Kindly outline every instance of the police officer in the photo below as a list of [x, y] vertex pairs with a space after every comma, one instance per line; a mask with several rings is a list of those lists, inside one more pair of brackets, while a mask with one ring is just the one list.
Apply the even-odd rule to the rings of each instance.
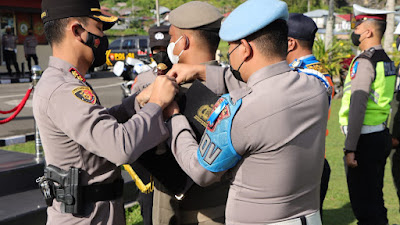
[[[169, 19], [171, 26], [169, 32], [171, 39], [167, 51], [170, 61], [174, 64], [186, 63], [195, 64], [202, 64], [218, 66], [218, 62], [215, 59], [215, 53], [218, 47], [220, 39], [218, 34], [221, 24], [222, 15], [215, 7], [207, 3], [198, 1], [192, 1], [182, 5], [170, 12]], [[209, 187], [203, 188], [197, 185], [193, 185], [185, 195], [183, 199], [179, 201], [162, 185], [156, 180], [155, 184], [153, 214], [153, 224], [199, 224], [203, 225], [224, 224], [225, 220], [225, 206], [229, 188], [229, 181], [225, 180]], [[148, 86], [155, 78], [156, 74], [147, 73], [139, 75], [133, 89], [139, 91]], [[184, 84], [180, 90], [183, 92], [192, 84]], [[140, 93], [141, 96], [146, 93]]]
[[[334, 94], [333, 83], [331, 77], [327, 72], [323, 65], [319, 62], [313, 54], [312, 51], [313, 46], [316, 32], [317, 32], [318, 28], [315, 23], [312, 19], [302, 14], [296, 13], [290, 13], [288, 21], [288, 53], [286, 59], [290, 66], [292, 70], [305, 69], [315, 70], [323, 74], [328, 81], [332, 89], [332, 99]], [[320, 211], [322, 216], [322, 208], [325, 197], [327, 192], [331, 169], [327, 160], [325, 156], [323, 171], [321, 179], [320, 202]], [[328, 129], [325, 134], [328, 135]]]
[[167, 123], [171, 133], [171, 145], [172, 151], [181, 167], [199, 185], [206, 186], [227, 176], [232, 178], [226, 208], [226, 224], [321, 224], [319, 212], [319, 187], [323, 165], [325, 134], [329, 104], [328, 88], [318, 78], [291, 70], [286, 61], [288, 33], [287, 25], [288, 11], [286, 3], [278, 0], [248, 0], [235, 9], [227, 18], [221, 26], [220, 37], [229, 43], [229, 51], [230, 69], [205, 65], [174, 65], [167, 75], [176, 76], [178, 82], [186, 82], [196, 78], [205, 79], [208, 87], [216, 93], [229, 93], [218, 100], [208, 120], [208, 125], [199, 145], [194, 140], [192, 131], [185, 117], [180, 115], [177, 106], [173, 104], [165, 110], [173, 118]]
[[396, 75], [394, 63], [390, 59], [382, 48], [381, 42], [386, 26], [386, 14], [392, 12], [374, 9], [370, 9], [354, 4], [353, 6], [356, 23], [351, 38], [354, 45], [359, 47], [362, 52], [352, 60], [349, 72], [345, 80], [342, 103], [339, 113], [339, 122], [346, 137], [344, 149], [347, 172], [347, 181], [352, 208], [359, 225], [371, 224], [383, 225], [388, 223], [387, 212], [384, 203], [382, 190], [385, 164], [391, 148], [391, 138], [386, 124], [390, 111], [390, 103], [393, 97]]
[[[400, 152], [399, 148], [400, 132], [400, 114], [399, 107], [400, 95], [399, 88], [399, 84], [397, 81], [397, 88], [396, 93], [397, 91], [396, 97], [393, 99], [392, 104], [392, 112], [391, 123], [390, 125], [392, 129], [391, 128], [392, 140], [392, 148], [395, 148], [394, 152], [391, 157], [392, 167], [391, 169], [393, 178], [397, 193], [398, 198], [400, 199]], [[396, 40], [396, 48], [399, 52], [400, 48], [400, 36], [398, 36]], [[400, 35], [400, 23], [396, 28], [394, 34], [399, 35]], [[399, 68], [397, 68], [397, 76], [399, 76]]]
[[[103, 31], [110, 28], [118, 18], [101, 15], [99, 0], [68, 0], [62, 1], [42, 0], [42, 17], [46, 36], [52, 48], [53, 54], [49, 61], [49, 66], [44, 72], [35, 89], [33, 100], [33, 113], [40, 131], [47, 165], [46, 171], [59, 171], [55, 173], [46, 173], [44, 178], [53, 177], [58, 173], [63, 174], [79, 170], [78, 178], [69, 175], [64, 181], [76, 181], [68, 186], [58, 186], [52, 185], [56, 199], [52, 201], [52, 206], [47, 208], [48, 224], [125, 224], [125, 218], [122, 197], [122, 188], [121, 175], [119, 165], [134, 161], [144, 152], [164, 140], [168, 134], [164, 121], [162, 110], [173, 98], [178, 89], [174, 80], [165, 76], [161, 76], [157, 78], [154, 85], [155, 89], [148, 104], [139, 111], [135, 111], [135, 96], [128, 98], [120, 105], [107, 109], [101, 105], [98, 97], [92, 88], [81, 74], [85, 74], [89, 67], [101, 65], [105, 62], [105, 52], [108, 46], [108, 40]], [[78, 208], [72, 210], [70, 206]]]
[[[150, 28], [148, 32], [150, 41], [149, 45], [151, 49], [152, 53], [152, 57], [156, 64], [163, 63], [169, 68], [171, 68], [172, 64], [169, 60], [166, 50], [170, 40], [169, 30], [169, 26], [163, 25], [159, 26], [155, 25]], [[153, 189], [149, 188], [149, 190], [140, 190], [141, 187], [138, 187], [140, 191], [137, 199], [140, 205], [141, 213], [143, 220], [143, 225], [152, 225], [153, 197]], [[137, 161], [131, 164], [132, 168], [139, 177], [135, 179], [140, 179], [143, 184], [151, 184], [146, 187], [154, 187], [153, 181], [153, 177], [144, 164], [149, 160], [149, 161], [154, 163], [154, 157], [148, 152], [145, 157], [142, 157]], [[154, 70], [150, 70], [139, 74], [141, 78], [140, 81], [142, 81], [142, 77], [145, 79], [151, 79], [147, 82], [151, 83], [155, 80], [156, 68]], [[137, 78], [136, 76], [135, 85], [132, 86], [131, 94], [134, 94], [139, 91], [137, 84], [136, 86]]]
[[11, 64], [15, 66], [14, 67], [16, 71], [17, 76], [19, 76], [20, 72], [18, 64], [16, 58], [16, 46], [18, 39], [13, 33], [11, 27], [7, 25], [6, 29], [6, 33], [2, 36], [2, 44], [4, 59], [6, 63], [8, 74], [10, 76], [12, 75]]
[[[168, 68], [172, 68], [172, 64], [168, 57], [167, 50], [168, 45], [170, 41], [169, 28], [171, 27], [168, 25], [159, 25], [161, 26], [153, 25], [149, 30], [150, 47], [152, 52], [152, 57], [156, 64], [164, 63]], [[131, 90], [132, 94], [139, 92], [153, 82], [157, 75], [157, 71], [156, 66], [154, 69], [141, 73], [135, 78], [135, 82]]]

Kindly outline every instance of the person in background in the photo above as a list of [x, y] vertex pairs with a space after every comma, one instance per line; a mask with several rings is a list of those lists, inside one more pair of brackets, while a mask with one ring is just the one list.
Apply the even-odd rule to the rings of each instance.
[[33, 65], [38, 65], [38, 58], [36, 52], [36, 48], [38, 43], [37, 39], [34, 34], [32, 28], [29, 28], [27, 37], [25, 38], [24, 45], [24, 51], [26, 60], [27, 60], [29, 72], [31, 69], [31, 60], [32, 58], [35, 64]]
[[[292, 70], [304, 69], [308, 69], [317, 71], [323, 74], [328, 81], [332, 89], [332, 93], [331, 97], [333, 98], [334, 92], [333, 87], [333, 83], [331, 77], [327, 72], [325, 68], [316, 58], [313, 54], [312, 48], [314, 43], [315, 35], [318, 29], [314, 21], [310, 18], [302, 14], [296, 13], [290, 13], [288, 21], [288, 53], [286, 59], [290, 66]], [[320, 202], [320, 206], [321, 218], [323, 213], [322, 209], [324, 200], [328, 189], [328, 187], [331, 170], [328, 162], [325, 156], [324, 161], [323, 171], [321, 179]], [[326, 130], [326, 135], [328, 135], [328, 130]]]
[[[397, 195], [400, 202], [400, 144], [399, 146], [400, 138], [400, 105], [399, 78], [397, 78], [396, 89], [395, 97], [392, 102], [392, 113], [390, 125], [392, 138], [392, 148], [395, 150], [391, 156], [391, 169], [395, 187]], [[396, 50], [400, 52], [400, 23], [396, 28], [394, 34], [398, 35], [396, 41]], [[400, 77], [399, 70], [399, 66], [397, 66], [397, 77]]]
[[384, 205], [383, 192], [383, 180], [386, 161], [391, 149], [391, 137], [386, 122], [390, 113], [390, 106], [395, 88], [396, 74], [394, 63], [383, 50], [381, 40], [386, 29], [386, 14], [395, 12], [365, 8], [354, 4], [353, 6], [356, 23], [351, 38], [354, 45], [359, 47], [362, 52], [354, 58], [344, 84], [342, 101], [339, 113], [339, 121], [342, 131], [346, 136], [343, 150], [345, 155], [345, 163], [347, 167], [347, 183], [352, 208], [359, 225], [384, 225], [388, 224], [387, 211]]
[[7, 25], [6, 29], [6, 33], [2, 36], [2, 43], [4, 59], [5, 60], [8, 73], [9, 76], [13, 75], [12, 74], [11, 65], [15, 65], [14, 66], [16, 72], [16, 76], [20, 76], [20, 71], [16, 58], [16, 53], [17, 49], [16, 46], [18, 39], [13, 33], [11, 27]]

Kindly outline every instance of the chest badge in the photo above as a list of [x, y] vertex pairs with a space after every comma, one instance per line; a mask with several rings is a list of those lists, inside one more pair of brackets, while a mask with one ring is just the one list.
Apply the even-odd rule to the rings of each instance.
[[90, 104], [95, 104], [97, 100], [96, 97], [96, 96], [89, 87], [81, 86], [83, 87], [78, 87], [73, 89], [72, 93], [80, 100]]

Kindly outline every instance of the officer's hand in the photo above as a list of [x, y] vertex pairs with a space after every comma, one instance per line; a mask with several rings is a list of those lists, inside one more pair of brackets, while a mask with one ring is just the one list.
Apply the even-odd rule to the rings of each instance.
[[171, 103], [175, 96], [178, 92], [178, 85], [176, 82], [175, 78], [170, 77], [163, 75], [161, 75], [156, 78], [149, 101], [151, 103], [155, 103], [159, 105], [163, 109], [164, 109]]
[[172, 103], [165, 108], [163, 112], [164, 120], [165, 120], [169, 119], [172, 115], [180, 113], [179, 107], [176, 101], [172, 101]]
[[206, 67], [205, 65], [201, 65], [181, 64], [176, 64], [168, 71], [167, 76], [176, 78], [177, 83], [179, 84], [193, 81], [197, 79], [204, 80], [206, 79]]
[[153, 88], [154, 84], [153, 82], [152, 84], [151, 84], [140, 92], [136, 97], [136, 99], [141, 107], [143, 107], [149, 100], [152, 93]]
[[397, 148], [399, 145], [399, 140], [396, 138], [392, 138], [392, 148]]
[[347, 153], [345, 157], [346, 157], [346, 163], [348, 167], [353, 168], [357, 167], [358, 165], [357, 160], [355, 160], [355, 153], [353, 152], [349, 152], [351, 153]]

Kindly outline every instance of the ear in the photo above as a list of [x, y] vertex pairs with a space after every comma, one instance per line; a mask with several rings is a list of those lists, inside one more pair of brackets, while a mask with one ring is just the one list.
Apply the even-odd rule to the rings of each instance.
[[70, 29], [69, 29], [72, 33], [72, 34], [78, 41], [83, 42], [84, 42], [83, 38], [82, 37], [82, 33], [84, 33], [84, 30], [80, 24], [75, 22], [75, 23], [70, 24]]
[[252, 58], [253, 54], [253, 49], [249, 42], [247, 40], [243, 39], [240, 40], [243, 47], [243, 53], [242, 51], [243, 60], [247, 60], [246, 61]]
[[297, 46], [297, 43], [295, 39], [291, 38], [289, 38], [288, 41], [288, 52], [295, 50]]
[[185, 43], [184, 42], [185, 45], [184, 50], [187, 50], [189, 48], [190, 44], [190, 40], [189, 36], [188, 36], [185, 34], [183, 34], [183, 38], [182, 38]]

